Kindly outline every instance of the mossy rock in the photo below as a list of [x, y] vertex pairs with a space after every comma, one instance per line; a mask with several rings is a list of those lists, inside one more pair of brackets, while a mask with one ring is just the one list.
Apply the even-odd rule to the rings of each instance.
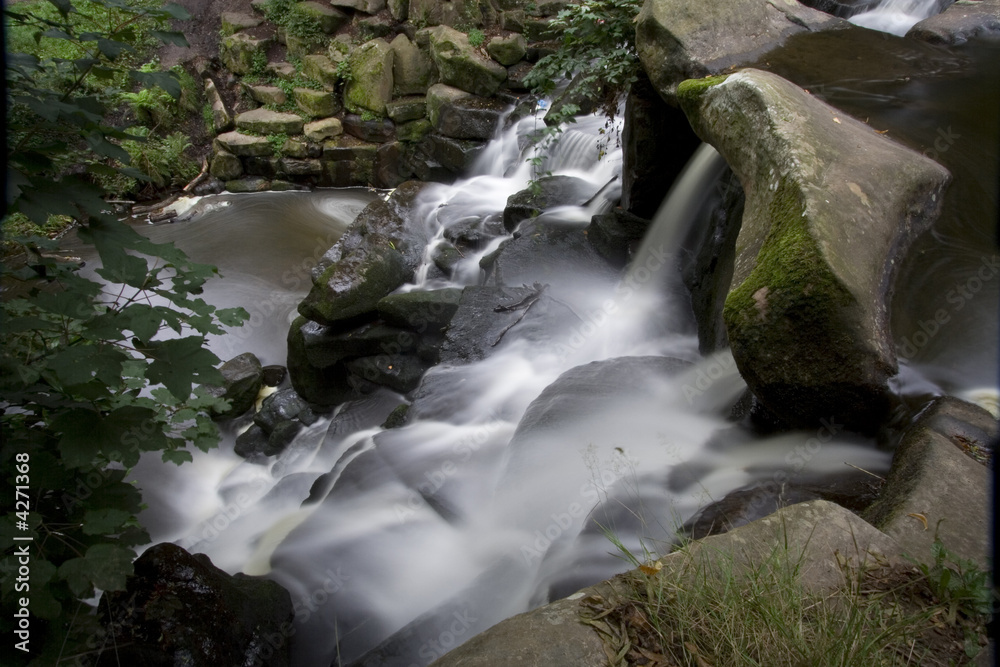
[[316, 322], [328, 325], [347, 326], [355, 324], [361, 319], [376, 314], [378, 301], [400, 286], [412, 275], [402, 257], [385, 238], [384, 243], [369, 245], [364, 252], [356, 252], [333, 264], [314, 282], [314, 286], [299, 306], [299, 313]]
[[463, 30], [479, 27], [483, 26], [483, 13], [478, 0], [409, 0], [408, 17], [410, 22], [420, 27], [444, 25]]
[[244, 84], [244, 89], [249, 93], [250, 97], [259, 104], [264, 105], [268, 105], [281, 106], [287, 102], [287, 96], [283, 89], [276, 86], [264, 85], [248, 85]]
[[219, 134], [215, 141], [217, 145], [226, 151], [240, 157], [253, 157], [266, 156], [273, 153], [273, 148], [265, 137], [244, 134], [237, 131]]
[[303, 113], [312, 118], [330, 117], [340, 112], [342, 108], [338, 96], [329, 91], [306, 88], [294, 88], [293, 93], [296, 105]]
[[255, 61], [259, 56], [258, 54], [266, 52], [271, 40], [266, 38], [262, 39], [255, 38], [245, 33], [240, 32], [223, 38], [220, 44], [220, 58], [224, 66], [233, 73], [243, 75], [251, 74], [255, 68]]
[[342, 122], [336, 118], [325, 118], [305, 124], [304, 129], [304, 134], [309, 141], [318, 142], [322, 142], [340, 135], [343, 133], [343, 129]]
[[284, 42], [286, 46], [287, 55], [291, 58], [301, 58], [307, 55], [314, 54], [324, 49], [326, 44], [327, 38], [323, 36], [314, 35], [306, 36], [291, 34], [286, 34]]
[[435, 84], [427, 91], [426, 102], [427, 116], [432, 125], [437, 125], [440, 119], [440, 112], [443, 106], [471, 96], [471, 94], [463, 90], [444, 84]]
[[258, 108], [238, 115], [235, 120], [238, 130], [263, 134], [285, 134], [290, 135], [301, 134], [304, 123], [302, 117], [296, 114], [272, 111], [264, 108]]
[[333, 90], [340, 78], [337, 72], [338, 65], [327, 55], [319, 54], [312, 54], [302, 57], [302, 72], [305, 77], [324, 86], [329, 90]]
[[258, 176], [249, 176], [229, 181], [225, 181], [225, 189], [232, 193], [246, 193], [263, 192], [269, 190], [271, 183], [269, 179]]
[[419, 142], [433, 131], [433, 127], [429, 120], [423, 118], [398, 125], [397, 124], [396, 131], [397, 139], [402, 142], [415, 143]]
[[365, 43], [352, 53], [350, 59], [351, 77], [344, 90], [344, 100], [346, 108], [353, 113], [361, 113], [367, 110], [381, 116], [385, 116], [385, 105], [392, 100], [393, 88], [393, 50], [384, 39], [376, 39]]
[[262, 17], [235, 12], [224, 12], [220, 13], [221, 32], [226, 35], [230, 35], [245, 30], [254, 28], [260, 25], [263, 21]]
[[386, 112], [389, 118], [396, 123], [403, 123], [424, 118], [427, 111], [427, 101], [425, 96], [411, 96], [396, 99], [386, 105]]
[[889, 380], [898, 368], [888, 319], [890, 291], [895, 272], [913, 238], [928, 228], [938, 214], [949, 175], [943, 167], [889, 139], [774, 74], [748, 69], [720, 81], [711, 79], [679, 86], [679, 100], [697, 134], [719, 150], [743, 185], [747, 200], [738, 237], [731, 286], [723, 311], [728, 338], [741, 374], [762, 404], [791, 425], [812, 426], [832, 417], [854, 430], [874, 431], [889, 410]]
[[505, 66], [510, 66], [523, 59], [527, 52], [527, 42], [524, 36], [519, 34], [515, 34], [506, 37], [500, 36], [492, 38], [486, 46], [487, 53], [496, 61]]
[[437, 72], [436, 67], [429, 53], [410, 40], [405, 34], [399, 34], [389, 43], [394, 52], [393, 66], [394, 96], [423, 95], [431, 85], [437, 81]]
[[506, 68], [481, 55], [478, 50], [471, 46], [467, 35], [447, 26], [442, 25], [429, 30], [431, 54], [443, 83], [480, 96], [490, 96], [496, 92], [507, 76]]
[[315, 20], [320, 29], [327, 34], [331, 34], [335, 33], [342, 27], [349, 23], [350, 17], [342, 11], [329, 5], [310, 0], [305, 2], [301, 2], [295, 7], [297, 11]]
[[243, 173], [243, 167], [239, 158], [235, 155], [227, 151], [219, 151], [213, 157], [210, 163], [210, 174], [215, 177], [223, 181], [233, 180], [239, 178]]

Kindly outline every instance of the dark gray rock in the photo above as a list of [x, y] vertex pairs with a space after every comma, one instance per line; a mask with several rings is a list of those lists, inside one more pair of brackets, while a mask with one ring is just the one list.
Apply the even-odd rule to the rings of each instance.
[[422, 335], [439, 333], [448, 325], [457, 310], [462, 292], [462, 288], [445, 288], [447, 289], [416, 291], [389, 295], [378, 302], [378, 311], [383, 320], [392, 325], [412, 330]]
[[346, 362], [347, 369], [356, 376], [374, 384], [386, 387], [395, 391], [406, 393], [416, 388], [422, 376], [428, 368], [428, 364], [419, 357], [414, 355], [381, 355], [376, 357], [364, 357]]
[[615, 268], [624, 268], [649, 228], [650, 220], [636, 216], [619, 207], [608, 213], [594, 216], [586, 231], [586, 238], [595, 248], [601, 256]]
[[308, 322], [301, 327], [302, 344], [308, 363], [317, 368], [327, 368], [347, 359], [384, 354], [397, 354], [409, 352], [416, 349], [418, 338], [413, 332], [400, 328], [379, 323], [371, 323], [345, 332], [313, 322]]
[[307, 402], [303, 399], [292, 389], [285, 389], [276, 392], [265, 398], [258, 413], [254, 417], [254, 423], [262, 427], [266, 433], [270, 433], [281, 423], [297, 418], [302, 411], [309, 409]]
[[219, 369], [222, 374], [224, 383], [222, 388], [214, 387], [209, 389], [212, 393], [229, 401], [231, 405], [230, 410], [213, 416], [220, 418], [232, 418], [243, 414], [252, 408], [263, 383], [263, 371], [259, 360], [254, 354], [247, 352], [227, 361]]
[[269, 365], [262, 368], [262, 380], [264, 385], [271, 387], [277, 387], [284, 381], [287, 375], [287, 368], [280, 365]]
[[495, 99], [470, 96], [443, 103], [438, 111], [435, 129], [442, 135], [457, 139], [469, 139], [488, 140], [493, 137], [499, 125], [500, 119], [506, 107], [505, 104]]
[[561, 205], [582, 205], [593, 195], [593, 187], [585, 181], [576, 177], [559, 175], [561, 176], [546, 176], [537, 180], [535, 190], [525, 189], [509, 197], [503, 215], [503, 225], [509, 231], [513, 231], [522, 220], [537, 216], [545, 209]]
[[176, 545], [165, 543], [148, 548], [134, 563], [134, 575], [128, 578], [125, 591], [105, 593], [99, 606], [102, 622], [113, 630], [116, 642], [97, 658], [97, 665], [142, 665], [170, 667], [181, 664], [202, 667], [225, 665], [244, 665], [248, 667], [285, 667], [289, 665], [290, 639], [294, 633], [292, 604], [288, 592], [274, 581], [238, 574], [231, 576], [213, 565], [208, 557], [202, 554], [192, 555]]
[[906, 36], [937, 44], [954, 45], [963, 44], [970, 40], [985, 39], [997, 39], [1000, 35], [1000, 0], [957, 0], [941, 13], [918, 22], [907, 32]]
[[343, 117], [342, 124], [345, 132], [366, 142], [381, 143], [392, 141], [395, 136], [395, 125], [390, 119], [380, 119], [366, 120], [356, 114], [348, 114]]
[[436, 133], [432, 133], [423, 139], [420, 144], [421, 150], [430, 158], [453, 174], [465, 174], [485, 147], [485, 143], [481, 141], [450, 138]]

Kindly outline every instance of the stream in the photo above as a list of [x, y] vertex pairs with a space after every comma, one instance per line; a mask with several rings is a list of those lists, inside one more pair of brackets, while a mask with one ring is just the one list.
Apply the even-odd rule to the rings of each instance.
[[[745, 387], [728, 352], [700, 357], [692, 317], [675, 269], [680, 242], [717, 198], [716, 184], [724, 165], [712, 149], [703, 146], [671, 189], [645, 242], [624, 276], [554, 266], [546, 276], [549, 293], [575, 315], [533, 341], [511, 330], [497, 351], [478, 363], [434, 366], [410, 398], [384, 391], [343, 405], [301, 433], [288, 449], [261, 466], [232, 453], [238, 423], [229, 426], [220, 447], [179, 468], [145, 456], [134, 472], [150, 509], [141, 517], [156, 542], [170, 541], [207, 556], [223, 570], [271, 577], [290, 591], [296, 612], [292, 661], [301, 667], [347, 664], [422, 666], [499, 621], [630, 568], [609, 537], [637, 556], [669, 550], [678, 528], [708, 504], [749, 485], [796, 488], [864, 484], [856, 467], [884, 476], [892, 453], [832, 422], [819, 429], [760, 436], [728, 418]], [[917, 402], [942, 393], [996, 400], [997, 335], [996, 156], [1000, 51], [984, 46], [951, 52], [938, 48], [928, 74], [878, 80], [838, 72], [817, 83], [817, 94], [920, 151], [932, 151], [956, 176], [940, 222], [916, 244], [901, 271], [892, 313], [902, 367], [898, 388], [903, 398]], [[285, 362], [285, 336], [297, 303], [309, 288], [309, 270], [365, 205], [379, 194], [363, 189], [208, 197], [196, 203], [187, 221], [145, 229], [157, 241], [174, 240], [197, 260], [216, 263], [224, 277], [206, 288], [205, 299], [220, 307], [243, 305], [252, 315], [247, 326], [210, 342], [223, 360], [250, 350], [266, 364]], [[469, 176], [450, 185], [431, 185], [421, 195], [418, 220], [433, 245], [450, 225], [501, 213], [508, 196], [525, 188], [535, 174], [524, 153], [525, 137], [541, 121], [530, 115], [499, 133]], [[544, 155], [544, 170], [584, 179], [594, 194], [588, 205], [544, 211], [544, 224], [582, 229], [594, 214], [613, 205], [622, 153], [613, 147], [598, 161], [596, 143], [604, 118], [584, 118], [567, 130], [554, 151]], [[450, 277], [425, 265], [405, 291], [480, 283], [478, 260], [502, 241], [499, 237], [478, 255], [466, 257]], [[389, 431], [379, 426], [392, 407], [411, 402], [409, 424]], [[926, 323], [943, 310], [933, 334]]]

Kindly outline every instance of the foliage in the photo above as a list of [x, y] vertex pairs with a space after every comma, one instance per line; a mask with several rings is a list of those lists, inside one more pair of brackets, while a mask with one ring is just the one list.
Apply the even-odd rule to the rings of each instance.
[[353, 81], [353, 73], [350, 58], [346, 58], [337, 64], [335, 71], [339, 81], [347, 83]]
[[485, 39], [485, 33], [479, 29], [471, 29], [468, 34], [468, 38], [470, 45], [474, 48], [478, 49], [483, 46]]
[[[24, 489], [17, 511], [0, 520], [6, 546], [17, 536], [30, 550], [30, 653], [7, 651], [10, 664], [56, 665], [94, 652], [104, 639], [85, 602], [99, 590], [122, 590], [135, 555], [133, 548], [150, 540], [136, 519], [143, 497], [127, 476], [143, 452], [159, 452], [166, 462], [191, 460], [190, 447], [208, 449], [217, 443], [217, 430], [208, 413], [225, 405], [198, 385], [219, 383], [218, 359], [204, 347], [205, 337], [246, 319], [243, 309], [217, 310], [198, 296], [215, 268], [194, 263], [172, 245], [155, 244], [111, 216], [96, 179], [119, 175], [146, 180], [123, 145], [144, 138], [107, 122], [118, 82], [133, 82], [144, 88], [159, 87], [177, 97], [182, 90], [175, 74], [137, 69], [139, 46], [149, 37], [183, 45], [183, 36], [167, 29], [168, 20], [188, 18], [183, 8], [122, 0], [51, 0], [57, 14], [34, 13], [32, 4], [17, 4], [3, 10], [11, 31], [35, 31], [40, 41], [61, 40], [67, 47], [45, 51], [10, 51], [5, 62], [8, 88], [7, 207], [7, 231], [26, 219], [43, 226], [54, 216], [68, 216], [80, 224], [79, 237], [94, 246], [102, 267], [89, 275], [49, 254], [55, 243], [43, 237], [16, 239], [24, 249], [26, 262], [4, 264], [3, 330], [0, 334], [0, 433], [0, 471], [9, 489]], [[27, 590], [16, 580], [22, 556], [12, 546], [3, 552], [0, 591], [5, 609], [15, 609]], [[13, 638], [14, 617], [6, 614], [0, 624], [5, 635]], [[183, 138], [165, 138], [176, 147]]]
[[98, 176], [96, 180], [106, 192], [116, 197], [121, 197], [142, 190], [141, 182], [147, 183], [147, 187], [161, 189], [171, 186], [183, 186], [196, 176], [199, 170], [198, 164], [184, 153], [191, 145], [189, 138], [183, 132], [175, 132], [165, 136], [152, 134], [147, 128], [139, 127], [133, 131], [137, 139], [124, 141], [120, 144], [129, 154], [131, 165], [143, 175], [138, 179], [118, 172], [111, 176]]
[[317, 19], [302, 8], [297, 0], [269, 0], [261, 7], [267, 20], [283, 28], [287, 34], [309, 41], [318, 41], [323, 39], [324, 35]]
[[546, 128], [534, 140], [543, 145], [557, 138], [562, 124], [572, 122], [584, 103], [602, 110], [612, 125], [620, 99], [637, 79], [640, 68], [635, 42], [634, 20], [642, 5], [641, 0], [583, 0], [578, 4], [572, 4], [559, 12], [549, 25], [561, 34], [561, 45], [557, 51], [540, 59], [524, 81], [539, 97], [552, 95], [559, 81], [572, 80], [562, 102], [556, 101], [546, 116]]
[[939, 608], [925, 604], [923, 579], [903, 566], [856, 570], [842, 564], [848, 582], [843, 587], [824, 594], [809, 592], [801, 581], [802, 560], [783, 545], [753, 559], [693, 544], [684, 555], [672, 555], [666, 562], [643, 560], [626, 555], [638, 568], [624, 576], [625, 594], [610, 601], [595, 595], [584, 599], [583, 620], [601, 634], [613, 666], [643, 662], [674, 665], [748, 665], [885, 666], [905, 664], [945, 664], [974, 653], [984, 629], [979, 625], [977, 639], [962, 654], [960, 637], [954, 631], [945, 639], [940, 638]]
[[946, 548], [940, 539], [936, 536], [931, 548], [934, 563], [925, 563], [910, 559], [924, 575], [933, 594], [939, 601], [947, 606], [947, 623], [955, 623], [959, 614], [972, 618], [989, 615], [993, 612], [995, 592], [991, 586], [990, 572], [981, 570], [972, 560], [962, 559]]
[[281, 150], [288, 140], [288, 135], [284, 133], [267, 135], [267, 139], [271, 146], [276, 157], [281, 157]]

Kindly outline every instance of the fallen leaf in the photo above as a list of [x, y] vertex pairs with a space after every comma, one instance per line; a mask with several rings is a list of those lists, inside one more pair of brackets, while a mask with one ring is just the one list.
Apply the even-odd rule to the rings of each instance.
[[925, 532], [929, 529], [927, 517], [922, 514], [918, 513], [908, 513], [907, 516], [915, 518], [919, 520], [923, 525]]

